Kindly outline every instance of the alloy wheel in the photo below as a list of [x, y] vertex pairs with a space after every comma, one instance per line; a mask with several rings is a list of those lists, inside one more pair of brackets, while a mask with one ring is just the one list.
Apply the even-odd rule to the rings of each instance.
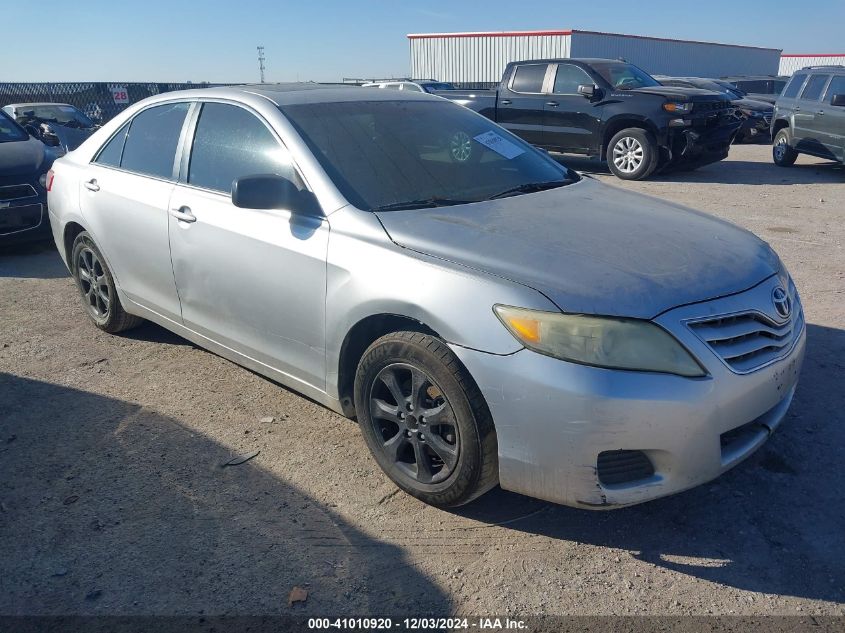
[[432, 484], [442, 482], [455, 471], [460, 450], [460, 439], [454, 411], [441, 390], [425, 372], [411, 364], [395, 363], [384, 367], [376, 377], [370, 389], [369, 406], [370, 416], [384, 455], [408, 476], [421, 484]]
[[774, 153], [776, 160], [781, 161], [784, 159], [786, 152], [786, 147], [787, 145], [785, 137], [781, 137], [776, 144], [774, 148]]
[[450, 141], [450, 152], [453, 159], [459, 162], [465, 162], [471, 157], [472, 151], [471, 139], [470, 139], [469, 135], [462, 131], [454, 133]]
[[99, 319], [107, 318], [109, 313], [111, 298], [110, 291], [103, 266], [96, 253], [90, 248], [86, 246], [79, 251], [77, 262], [77, 275], [82, 293], [85, 298], [87, 307], [94, 316]]
[[638, 139], [627, 136], [619, 139], [613, 149], [613, 161], [616, 167], [623, 173], [631, 173], [635, 171], [642, 165], [644, 157], [644, 150]]

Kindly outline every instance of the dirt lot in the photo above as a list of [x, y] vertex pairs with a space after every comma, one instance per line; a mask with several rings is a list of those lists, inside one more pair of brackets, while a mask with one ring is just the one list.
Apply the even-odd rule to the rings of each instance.
[[[695, 206], [749, 228], [773, 244], [793, 274], [803, 295], [809, 331], [808, 357], [794, 405], [778, 433], [756, 455], [719, 480], [679, 496], [628, 509], [599, 513], [564, 508], [497, 490], [470, 506], [453, 512], [436, 510], [396, 491], [370, 458], [354, 423], [150, 324], [119, 337], [103, 334], [86, 321], [74, 287], [52, 246], [20, 248], [0, 253], [0, 614], [263, 614], [292, 612], [336, 615], [456, 613], [469, 614], [845, 614], [845, 278], [845, 169], [804, 157], [794, 169], [776, 169], [765, 146], [734, 147], [730, 160], [695, 171], [627, 185], [598, 170], [597, 176], [606, 182]], [[289, 608], [286, 598], [294, 585], [309, 588], [307, 603]], [[258, 450], [261, 454], [243, 465], [221, 468], [231, 457]], [[592, 162], [572, 160], [575, 168], [591, 170]]]

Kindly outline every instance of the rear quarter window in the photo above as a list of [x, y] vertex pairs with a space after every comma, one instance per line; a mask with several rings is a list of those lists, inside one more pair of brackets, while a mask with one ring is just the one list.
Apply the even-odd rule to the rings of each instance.
[[790, 80], [782, 94], [783, 97], [788, 98], [795, 98], [797, 95], [805, 80], [807, 75], [802, 73], [803, 74], [795, 74]]
[[129, 128], [129, 124], [127, 121], [120, 129], [105, 145], [100, 151], [94, 162], [98, 164], [115, 167], [120, 167], [124, 144], [127, 132]]

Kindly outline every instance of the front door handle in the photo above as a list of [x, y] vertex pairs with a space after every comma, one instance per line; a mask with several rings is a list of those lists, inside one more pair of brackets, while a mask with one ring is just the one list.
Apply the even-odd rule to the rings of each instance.
[[170, 210], [170, 215], [178, 220], [183, 222], [190, 223], [196, 222], [196, 216], [194, 216], [190, 208], [186, 206], [183, 206], [178, 208], [174, 208]]
[[801, 109], [801, 107], [797, 105], [795, 106], [794, 107], [794, 111], [800, 111]]
[[502, 105], [511, 105], [512, 103], [512, 101], [507, 99], [503, 99], [498, 102]]
[[559, 105], [559, 103], [555, 101], [549, 101], [545, 103], [546, 106], [553, 107], [558, 107]]
[[100, 186], [98, 184], [96, 179], [92, 179], [83, 183], [85, 188], [92, 192], [96, 192], [100, 190]]
[[820, 115], [824, 115], [825, 113], [825, 111], [824, 110], [821, 110], [817, 111], [817, 114]]

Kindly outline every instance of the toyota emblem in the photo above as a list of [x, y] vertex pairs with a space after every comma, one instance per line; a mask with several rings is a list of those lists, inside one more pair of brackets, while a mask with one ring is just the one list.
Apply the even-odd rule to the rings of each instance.
[[788, 319], [791, 313], [791, 303], [788, 295], [782, 286], [777, 286], [772, 293], [772, 299], [775, 310], [778, 316], [785, 320]]

